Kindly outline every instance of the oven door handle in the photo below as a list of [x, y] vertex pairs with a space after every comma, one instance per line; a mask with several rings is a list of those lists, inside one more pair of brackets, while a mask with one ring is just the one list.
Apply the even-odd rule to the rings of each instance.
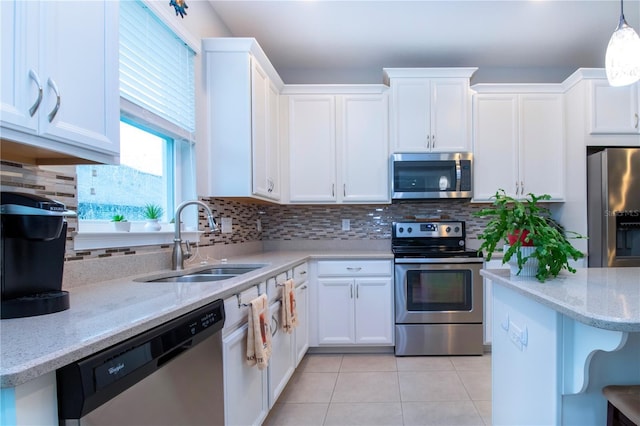
[[454, 263], [458, 264], [473, 263], [483, 263], [483, 258], [479, 257], [475, 258], [455, 257], [449, 258], [395, 258], [395, 263], [398, 264], [450, 264]]

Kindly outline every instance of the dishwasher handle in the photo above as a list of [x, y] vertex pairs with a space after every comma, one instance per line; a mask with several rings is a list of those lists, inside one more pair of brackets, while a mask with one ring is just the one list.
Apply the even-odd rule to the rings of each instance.
[[170, 361], [209, 337], [223, 329], [225, 317], [223, 300], [217, 300], [209, 304], [109, 348], [63, 367], [56, 372], [58, 387], [58, 409], [60, 419], [79, 419], [153, 373]]

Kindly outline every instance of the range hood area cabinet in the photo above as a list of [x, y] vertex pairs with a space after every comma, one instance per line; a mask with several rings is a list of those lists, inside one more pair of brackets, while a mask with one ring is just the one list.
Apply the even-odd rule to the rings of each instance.
[[208, 196], [251, 198], [279, 202], [281, 193], [279, 137], [279, 98], [283, 83], [261, 48], [253, 38], [209, 38], [202, 41], [205, 59], [209, 138], [207, 170], [202, 172], [206, 177], [206, 190]]
[[288, 174], [285, 180], [289, 182], [288, 202], [296, 203], [390, 203], [389, 180], [388, 107], [388, 87], [384, 85], [333, 86], [329, 85], [289, 85], [282, 91], [284, 107], [283, 126], [289, 130], [284, 132], [283, 145], [287, 148]]
[[390, 122], [391, 152], [465, 152], [471, 150], [471, 101], [472, 93], [469, 86], [471, 77], [478, 68], [384, 68], [384, 79], [391, 89], [391, 117]]
[[504, 189], [507, 194], [516, 198], [524, 198], [529, 193], [551, 195], [553, 201], [565, 201], [565, 154], [564, 103], [561, 85], [513, 85], [479, 84], [472, 87], [476, 92], [473, 99], [474, 143], [474, 201], [489, 201], [499, 187]]
[[[119, 163], [118, 32], [118, 2], [110, 1], [75, 2], [72, 6], [64, 2], [4, 0], [0, 3], [2, 30], [2, 68], [0, 98], [2, 159], [37, 164], [69, 164], [93, 162], [104, 163]], [[73, 13], [69, 13], [69, 7], [73, 7]]]

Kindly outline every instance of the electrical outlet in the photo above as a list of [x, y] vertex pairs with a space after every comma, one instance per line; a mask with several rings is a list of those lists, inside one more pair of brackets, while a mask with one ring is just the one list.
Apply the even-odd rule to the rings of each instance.
[[228, 217], [223, 217], [221, 220], [222, 224], [221, 225], [221, 232], [224, 233], [231, 233], [232, 231], [232, 218]]
[[350, 219], [342, 219], [342, 231], [349, 231], [350, 229]]

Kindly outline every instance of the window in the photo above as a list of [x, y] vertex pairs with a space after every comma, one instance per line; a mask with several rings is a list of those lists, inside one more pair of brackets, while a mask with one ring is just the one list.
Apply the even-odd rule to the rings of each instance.
[[[194, 149], [195, 113], [194, 51], [159, 19], [140, 1], [120, 1], [120, 97], [121, 111], [120, 136], [121, 162], [119, 166], [101, 165], [89, 165], [77, 166], [78, 186], [78, 215], [81, 233], [88, 221], [109, 221], [114, 214], [123, 214], [128, 221], [143, 221], [142, 210], [147, 203], [159, 204], [164, 210], [163, 222], [172, 221], [176, 204], [183, 200], [195, 198], [195, 166]], [[195, 225], [198, 220], [183, 218], [185, 222]]]

